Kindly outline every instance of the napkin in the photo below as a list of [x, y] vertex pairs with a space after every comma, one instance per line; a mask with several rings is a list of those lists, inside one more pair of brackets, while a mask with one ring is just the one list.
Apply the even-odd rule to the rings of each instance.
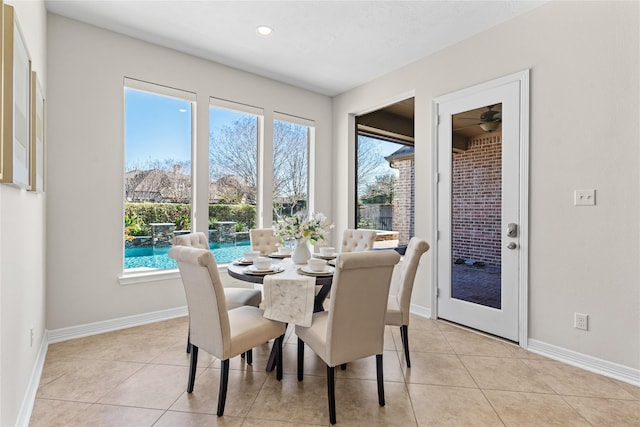
[[314, 306], [315, 290], [315, 283], [316, 279], [313, 277], [289, 277], [278, 275], [269, 275], [264, 278], [263, 284], [264, 288], [264, 317], [271, 319], [303, 326], [307, 327], [311, 326]]

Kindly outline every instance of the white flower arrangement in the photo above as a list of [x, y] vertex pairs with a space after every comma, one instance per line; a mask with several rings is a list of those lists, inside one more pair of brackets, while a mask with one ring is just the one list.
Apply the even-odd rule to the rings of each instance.
[[278, 219], [273, 226], [275, 236], [283, 242], [290, 240], [298, 240], [302, 242], [308, 241], [312, 244], [318, 242], [327, 240], [328, 234], [330, 229], [334, 228], [334, 225], [330, 223], [325, 215], [319, 212], [313, 213], [309, 216], [306, 212], [299, 212], [294, 215]]

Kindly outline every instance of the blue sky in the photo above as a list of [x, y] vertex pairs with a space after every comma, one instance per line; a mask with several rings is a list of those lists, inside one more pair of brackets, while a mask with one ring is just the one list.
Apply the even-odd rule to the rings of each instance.
[[126, 114], [125, 129], [126, 146], [125, 159], [126, 164], [134, 164], [144, 165], [149, 161], [171, 159], [186, 161], [191, 160], [191, 103], [189, 102], [126, 88], [125, 107]]
[[[150, 162], [156, 160], [174, 159], [180, 161], [189, 161], [191, 157], [191, 112], [192, 106], [190, 102], [127, 88], [125, 100], [125, 121], [126, 125], [125, 136], [126, 140], [125, 165], [144, 166]], [[209, 114], [212, 132], [235, 121], [245, 114], [218, 108], [210, 108]]]

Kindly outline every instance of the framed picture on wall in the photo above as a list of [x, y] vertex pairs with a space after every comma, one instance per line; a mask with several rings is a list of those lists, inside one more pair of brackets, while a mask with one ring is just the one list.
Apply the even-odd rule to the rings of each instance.
[[3, 81], [2, 128], [2, 182], [11, 184], [27, 189], [31, 186], [29, 169], [31, 162], [30, 152], [31, 148], [30, 135], [30, 111], [31, 61], [13, 7], [8, 5], [3, 5], [4, 20], [3, 37]]
[[45, 156], [44, 148], [45, 136], [44, 124], [45, 104], [44, 96], [36, 72], [32, 70], [31, 77], [31, 116], [30, 120], [31, 126], [31, 142], [30, 187], [30, 191], [44, 192], [44, 176], [45, 166], [44, 162]]

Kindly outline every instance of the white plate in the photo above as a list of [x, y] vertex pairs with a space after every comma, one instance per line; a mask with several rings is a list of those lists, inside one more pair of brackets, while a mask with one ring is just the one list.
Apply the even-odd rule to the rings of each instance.
[[273, 265], [266, 269], [258, 269], [253, 265], [246, 267], [245, 272], [249, 274], [261, 274], [276, 273], [284, 271], [284, 268], [277, 266], [278, 265]]
[[268, 256], [272, 258], [286, 258], [291, 257], [291, 254], [283, 254], [278, 252], [274, 252], [268, 255]]
[[253, 264], [253, 261], [247, 260], [243, 258], [239, 258], [241, 259], [234, 260], [233, 263], [233, 264], [238, 265], [249, 265]]
[[311, 270], [308, 265], [307, 267], [306, 265], [300, 267], [300, 270], [306, 273], [311, 274], [329, 274], [333, 273], [334, 269], [335, 268], [326, 265], [322, 271], [315, 271]]
[[335, 253], [331, 255], [321, 255], [320, 253], [312, 255], [316, 258], [328, 260], [331, 260], [336, 258], [338, 254], [336, 253]]

